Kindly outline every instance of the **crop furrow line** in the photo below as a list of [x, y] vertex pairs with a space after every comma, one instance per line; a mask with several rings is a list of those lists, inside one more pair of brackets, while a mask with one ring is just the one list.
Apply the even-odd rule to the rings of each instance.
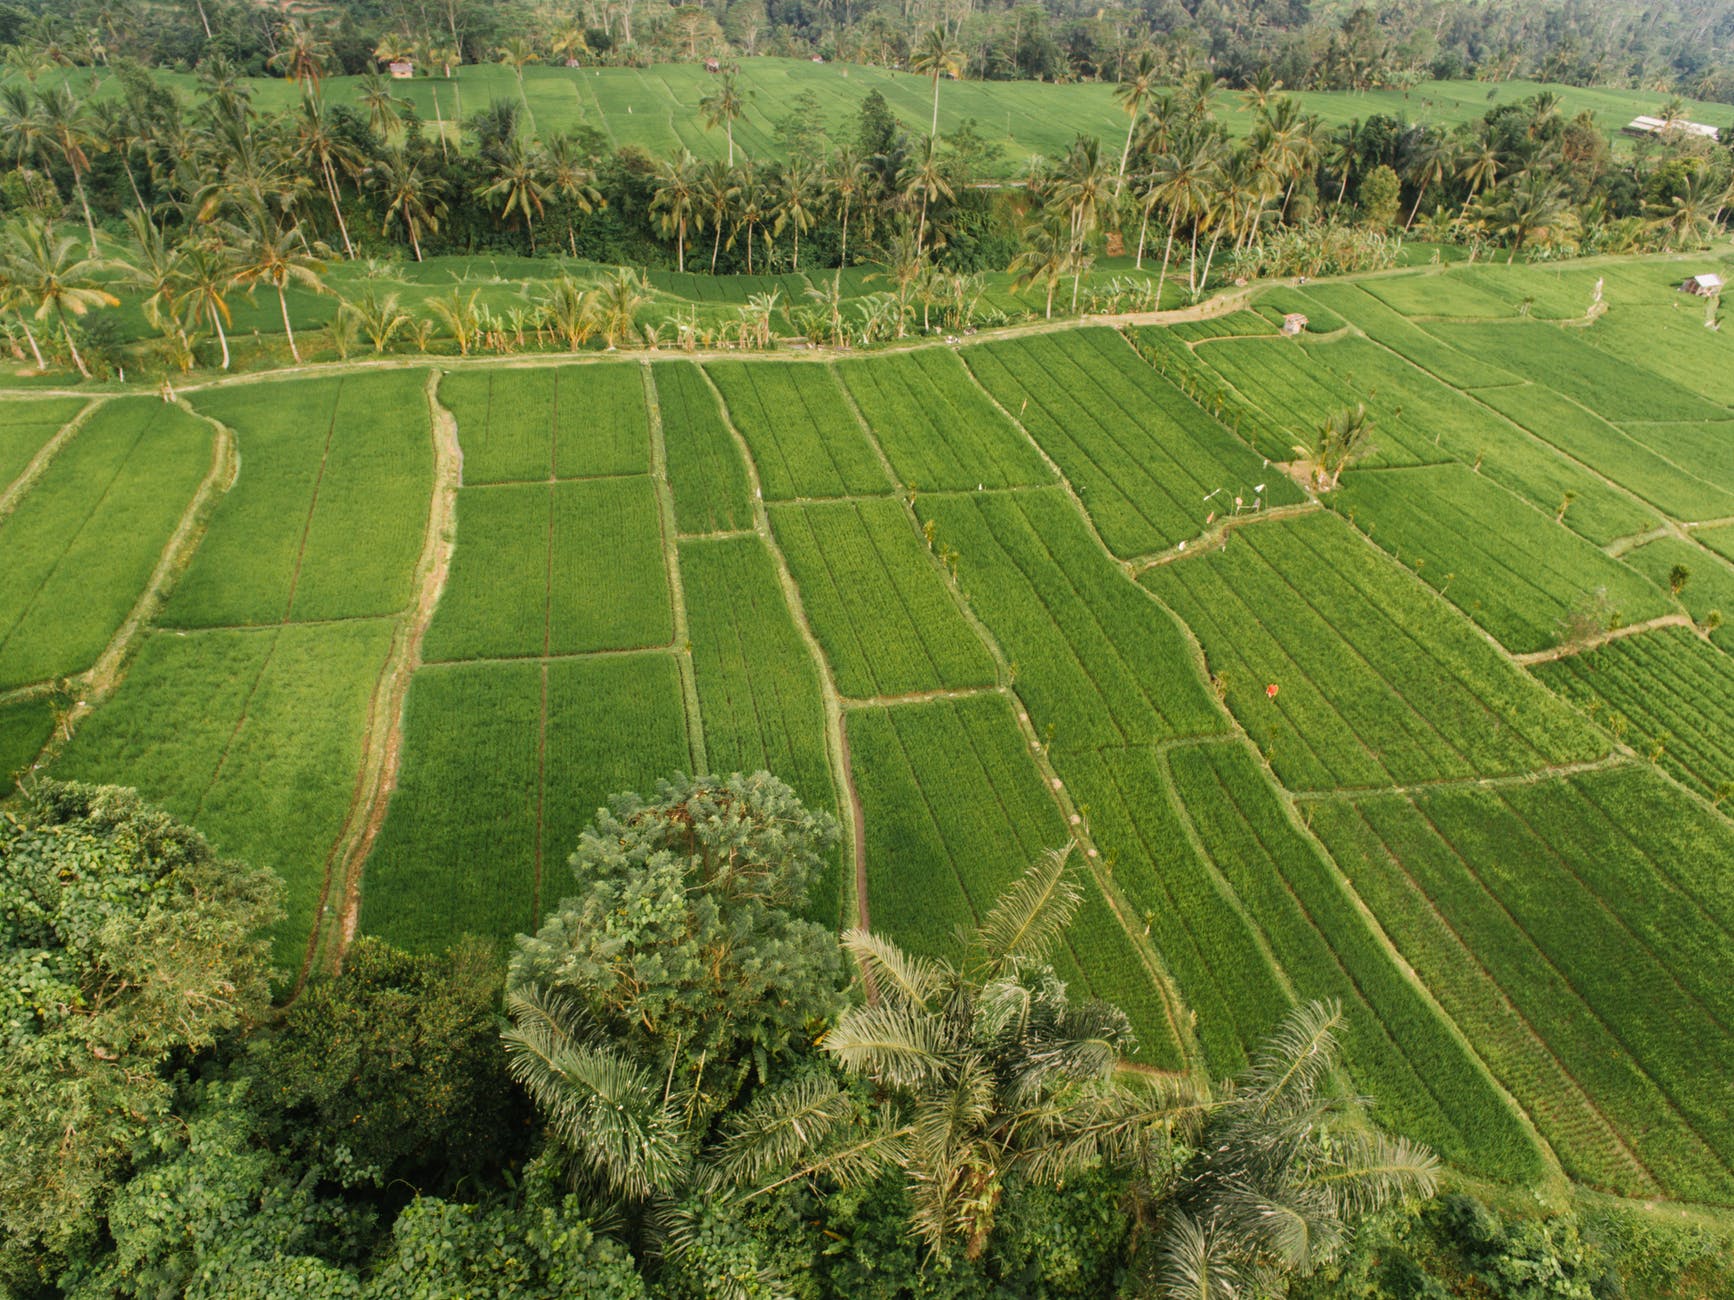
[[91, 399], [77, 412], [40, 448], [12, 482], [0, 490], [0, 522], [12, 512], [23, 495], [42, 475], [56, 456], [103, 404], [106, 399], [99, 397]]
[[[1541, 1056], [1555, 1067], [1590, 1117], [1603, 1129], [1623, 1159], [1659, 1193], [1663, 1184], [1638, 1154], [1621, 1129], [1617, 1127], [1537, 1028], [1527, 1014], [1518, 1006], [1475, 949], [1466, 942], [1456, 925], [1447, 917], [1357, 805], [1350, 804], [1364, 827], [1377, 841], [1417, 899], [1479, 973], [1498, 1003], [1502, 1005]], [[1551, 1107], [1546, 1089], [1536, 1089], [1534, 1098], [1519, 1104], [1523, 1110], [1538, 1104]], [[1402, 956], [1400, 947], [1386, 933], [1385, 940], [1393, 953]], [[1370, 915], [1372, 910], [1356, 896], [1360, 907]], [[1405, 955], [1402, 960], [1413, 970], [1413, 965]], [[1497, 1074], [1490, 1062], [1487, 1069]], [[1509, 1092], [1512, 1083], [1503, 1083]]]

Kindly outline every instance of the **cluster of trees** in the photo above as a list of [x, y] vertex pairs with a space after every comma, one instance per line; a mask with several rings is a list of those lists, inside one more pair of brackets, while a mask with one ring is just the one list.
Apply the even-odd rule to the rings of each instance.
[[1237, 1082], [1216, 1092], [1124, 1064], [1134, 1039], [1121, 1011], [1072, 999], [1045, 959], [1080, 899], [1064, 853], [1042, 859], [1006, 893], [956, 959], [919, 956], [864, 931], [838, 936], [804, 915], [837, 827], [766, 774], [665, 783], [649, 801], [624, 795], [585, 832], [571, 860], [574, 893], [518, 945], [503, 982], [490, 946], [413, 956], [366, 938], [273, 1015], [265, 927], [277, 916], [280, 885], [270, 874], [218, 858], [198, 835], [117, 789], [44, 783], [0, 831], [0, 1286], [17, 1295], [734, 1297], [1269, 1294], [1348, 1256], [1355, 1221], [1432, 1194], [1437, 1170], [1429, 1154], [1371, 1128], [1335, 1075], [1336, 1008], [1313, 1004], [1294, 1013]]
[[1629, 85], [1734, 102], [1734, 20], [1716, 0], [1681, 0], [1660, 7], [1637, 0], [1488, 5], [1466, 0], [1417, 0], [1395, 5], [1324, 6], [1308, 0], [1214, 0], [1210, 5], [1166, 0], [1104, 6], [1067, 0], [1011, 0], [977, 5], [885, 0], [819, 5], [806, 0], [730, 0], [685, 4], [606, 0], [502, 6], [479, 0], [344, 0], [320, 7], [317, 19], [284, 21], [279, 11], [234, 0], [148, 5], [135, 0], [15, 0], [0, 11], [0, 43], [16, 44], [25, 67], [57, 62], [101, 63], [123, 49], [163, 66], [192, 67], [215, 51], [257, 74], [291, 64], [296, 45], [315, 43], [333, 67], [358, 75], [377, 57], [409, 57], [425, 68], [449, 71], [513, 46], [528, 60], [628, 63], [751, 55], [839, 58], [896, 67], [910, 67], [922, 28], [941, 22], [964, 56], [962, 69], [973, 77], [1118, 80], [1141, 48], [1152, 47], [1171, 79], [1200, 67], [1243, 85], [1266, 67], [1296, 87], [1342, 89], [1411, 85], [1425, 78], [1525, 76], [1568, 83]]

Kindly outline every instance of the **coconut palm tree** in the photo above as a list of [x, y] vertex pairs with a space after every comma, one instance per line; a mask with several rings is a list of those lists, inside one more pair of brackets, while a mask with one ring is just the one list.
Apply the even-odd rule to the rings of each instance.
[[1426, 130], [1412, 148], [1408, 161], [1409, 180], [1416, 186], [1416, 196], [1404, 228], [1412, 227], [1428, 187], [1442, 182], [1454, 159], [1454, 151], [1449, 141], [1441, 134]]
[[658, 161], [656, 172], [656, 185], [650, 208], [664, 237], [673, 234], [677, 242], [677, 269], [683, 273], [687, 231], [697, 215], [698, 193], [698, 170], [691, 154], [683, 149], [679, 159]]
[[1175, 150], [1158, 159], [1154, 171], [1154, 183], [1160, 202], [1167, 208], [1168, 218], [1162, 270], [1158, 281], [1157, 300], [1159, 305], [1170, 261], [1175, 234], [1184, 222], [1192, 225], [1191, 250], [1192, 266], [1196, 265], [1198, 223], [1209, 204], [1222, 175], [1220, 139], [1212, 133], [1189, 130], [1177, 139]]
[[942, 75], [961, 77], [964, 68], [965, 54], [942, 25], [936, 25], [922, 34], [912, 54], [910, 66], [914, 72], [931, 76], [933, 86], [932, 102], [933, 106], [930, 138], [936, 138], [939, 98], [939, 82]]
[[536, 249], [534, 219], [544, 213], [549, 190], [543, 177], [542, 160], [519, 136], [513, 135], [506, 142], [494, 167], [493, 175], [477, 189], [477, 197], [495, 201], [500, 220], [511, 221], [515, 213], [522, 217], [530, 236], [532, 252]]
[[1358, 403], [1353, 407], [1346, 407], [1332, 412], [1319, 426], [1311, 446], [1295, 445], [1296, 452], [1312, 459], [1314, 481], [1326, 490], [1334, 490], [1342, 473], [1349, 465], [1371, 451], [1372, 422], [1364, 404]]
[[1101, 208], [1109, 198], [1107, 191], [1107, 173], [1100, 157], [1099, 141], [1094, 136], [1080, 136], [1074, 142], [1061, 163], [1053, 190], [1054, 201], [1064, 206], [1068, 213], [1069, 261], [1073, 281], [1072, 310], [1076, 312], [1081, 276], [1087, 265], [1085, 250], [1089, 238], [1099, 223]]
[[958, 1241], [968, 1258], [979, 1258], [988, 1243], [1004, 1185], [1013, 1176], [1053, 1185], [1101, 1163], [1150, 1167], [1169, 1149], [1171, 1136], [1201, 1116], [1202, 1101], [1186, 1082], [1171, 1077], [1128, 1082], [1118, 1068], [1134, 1039], [1123, 1011], [1102, 1003], [1074, 1003], [1044, 960], [1069, 923], [1083, 895], [1068, 873], [1068, 853], [1048, 853], [1005, 892], [977, 929], [960, 961], [920, 957], [866, 931], [850, 931], [843, 940], [876, 997], [842, 1013], [823, 1045], [845, 1068], [897, 1100], [902, 1123], [882, 1139], [907, 1180], [914, 1231], [934, 1249]]
[[277, 30], [277, 51], [268, 61], [269, 66], [283, 69], [286, 77], [297, 82], [308, 94], [316, 91], [332, 52], [329, 42], [305, 21], [291, 16], [280, 23]]
[[410, 107], [410, 101], [394, 94], [388, 81], [376, 70], [363, 75], [357, 85], [357, 101], [367, 112], [372, 130], [385, 142], [401, 127], [403, 110]]
[[[750, 161], [741, 168], [735, 215], [735, 233], [744, 232], [746, 237], [747, 271], [749, 275], [755, 273], [754, 251], [759, 229], [768, 224], [771, 216], [769, 199], [765, 185], [758, 177]], [[735, 238], [731, 234], [730, 247]]]
[[170, 335], [179, 343], [181, 355], [190, 355], [190, 346], [180, 312], [178, 299], [183, 279], [181, 250], [170, 242], [160, 228], [143, 209], [128, 213], [126, 218], [133, 245], [127, 262], [128, 278], [134, 287], [144, 292], [142, 310], [148, 324]]
[[401, 224], [411, 243], [417, 262], [424, 260], [418, 236], [424, 230], [437, 233], [447, 211], [444, 180], [424, 170], [419, 159], [396, 147], [380, 157], [372, 170], [372, 184], [386, 204], [380, 234], [385, 235], [394, 223]]
[[1072, 244], [1069, 231], [1056, 214], [1048, 214], [1045, 219], [1031, 221], [1022, 232], [1023, 248], [1013, 260], [1009, 268], [1015, 277], [1014, 286], [1019, 292], [1040, 280], [1045, 286], [1045, 318], [1051, 319], [1053, 298], [1057, 284], [1069, 267]]
[[858, 154], [847, 146], [842, 146], [831, 155], [828, 161], [824, 181], [827, 193], [838, 203], [841, 232], [839, 269], [848, 265], [847, 252], [849, 225], [853, 202], [861, 194], [866, 182], [866, 168]]
[[1135, 132], [1145, 103], [1156, 92], [1160, 75], [1160, 67], [1152, 51], [1146, 48], [1139, 51], [1115, 88], [1114, 99], [1129, 116], [1128, 128], [1114, 190], [1114, 197], [1117, 201], [1124, 185]]
[[1156, 1292], [1166, 1296], [1226, 1300], [1241, 1295], [1284, 1294], [1283, 1277], [1309, 1275], [1346, 1249], [1355, 1220], [1401, 1202], [1431, 1196], [1438, 1179], [1438, 1162], [1424, 1147], [1385, 1134], [1362, 1123], [1354, 1100], [1332, 1081], [1343, 1014], [1338, 1004], [1314, 1002], [1296, 1009], [1262, 1047], [1231, 1090], [1212, 1107], [1171, 1192], [1162, 1197], [1160, 1230], [1153, 1249]]
[[[81, 319], [94, 309], [119, 305], [119, 299], [106, 286], [104, 277], [112, 265], [96, 259], [75, 256], [76, 237], [59, 234], [51, 223], [28, 214], [8, 226], [0, 243], [0, 270], [12, 300], [35, 320], [56, 322], [79, 374], [87, 379], [91, 374], [76, 346], [71, 327], [74, 319]], [[42, 358], [32, 335], [30, 343], [40, 366]]]
[[291, 284], [319, 293], [326, 291], [322, 274], [325, 264], [307, 245], [299, 226], [283, 227], [262, 212], [256, 212], [246, 227], [232, 232], [236, 259], [233, 275], [235, 285], [251, 288], [262, 283], [271, 285], [279, 299], [281, 317], [292, 356], [298, 364], [301, 360], [287, 305], [286, 290]]
[[1345, 200], [1347, 186], [1359, 161], [1365, 132], [1358, 118], [1338, 128], [1330, 137], [1330, 141], [1324, 152], [1324, 165], [1340, 177], [1337, 201], [1339, 208]]
[[1689, 178], [1680, 194], [1671, 195], [1667, 204], [1649, 203], [1645, 205], [1651, 227], [1664, 235], [1663, 252], [1670, 252], [1679, 247], [1697, 247], [1705, 243], [1714, 228], [1714, 213], [1718, 200], [1702, 188], [1695, 178]]
[[1550, 231], [1569, 211], [1566, 194], [1562, 187], [1537, 172], [1526, 172], [1501, 194], [1494, 205], [1494, 226], [1497, 233], [1512, 239], [1508, 263], [1512, 263], [1527, 242], [1536, 234]]
[[[562, 134], [554, 137], [542, 152], [542, 160], [550, 194], [565, 199], [572, 207], [587, 216], [606, 202], [595, 185], [595, 173], [591, 166], [589, 157], [582, 152], [579, 142], [573, 137]], [[568, 215], [568, 234], [569, 250], [576, 259], [575, 231]]]
[[776, 187], [774, 233], [780, 234], [785, 227], [793, 228], [793, 271], [799, 274], [799, 243], [802, 232], [811, 226], [819, 188], [819, 175], [815, 165], [797, 155], [791, 158], [781, 170]]
[[936, 138], [931, 136], [917, 144], [899, 172], [898, 186], [906, 201], [913, 202], [919, 196], [919, 217], [916, 232], [916, 244], [918, 256], [924, 251], [929, 205], [938, 198], [953, 199], [955, 193], [948, 175], [946, 163], [940, 152]]
[[234, 258], [227, 246], [219, 241], [217, 231], [208, 231], [206, 236], [183, 246], [177, 299], [187, 326], [208, 322], [218, 336], [224, 371], [230, 367], [231, 359], [225, 328], [233, 320], [227, 299], [235, 284]]
[[320, 94], [312, 93], [303, 97], [294, 126], [297, 153], [305, 162], [315, 167], [324, 186], [347, 256], [353, 258], [354, 252], [343, 215], [339, 194], [338, 172], [359, 175], [366, 163], [360, 152], [338, 131]]
[[43, 139], [70, 170], [87, 229], [91, 259], [100, 256], [97, 235], [84, 183], [84, 176], [90, 169], [89, 149], [98, 142], [92, 128], [92, 120], [65, 82], [38, 92], [38, 109]]
[[727, 165], [733, 168], [735, 150], [732, 131], [734, 122], [744, 115], [745, 102], [737, 84], [735, 71], [731, 69], [722, 73], [715, 90], [701, 99], [700, 108], [707, 130], [722, 126], [725, 130], [728, 148]]
[[740, 194], [740, 182], [738, 174], [734, 169], [718, 160], [712, 160], [704, 166], [698, 181], [699, 210], [703, 220], [709, 221], [713, 231], [713, 251], [709, 270], [714, 276], [724, 233], [730, 227], [733, 211]]

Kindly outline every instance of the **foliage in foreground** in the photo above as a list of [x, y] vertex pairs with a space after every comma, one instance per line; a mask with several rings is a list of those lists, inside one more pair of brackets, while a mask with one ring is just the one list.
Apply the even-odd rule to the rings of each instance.
[[[19, 1295], [656, 1297], [929, 1298], [1281, 1295], [1312, 1274], [1311, 1294], [1441, 1297], [1470, 1268], [1500, 1297], [1606, 1295], [1606, 1260], [1618, 1249], [1662, 1279], [1712, 1267], [1721, 1244], [1703, 1234], [1651, 1235], [1616, 1215], [1596, 1225], [1604, 1250], [1569, 1220], [1509, 1222], [1460, 1197], [1416, 1213], [1435, 1181], [1431, 1156], [1369, 1128], [1336, 1073], [1336, 1008], [1300, 1007], [1219, 1097], [1122, 1066], [1131, 1035], [1117, 1008], [1073, 1001], [1044, 959], [1079, 902], [1063, 853], [1043, 857], [1005, 893], [955, 960], [915, 957], [864, 931], [847, 935], [866, 1000], [844, 996], [837, 940], [799, 915], [836, 828], [763, 774], [666, 782], [651, 801], [623, 795], [584, 836], [572, 861], [579, 889], [514, 959], [505, 1045], [495, 1031], [499, 987], [482, 948], [412, 956], [367, 939], [270, 1026], [256, 1023], [266, 999], [265, 947], [247, 936], [274, 913], [269, 875], [212, 859], [202, 840], [120, 790], [48, 785], [0, 834], [9, 1013], [2, 1097], [11, 1110], [0, 1181], [8, 1202], [0, 1284]], [[59, 1218], [29, 1217], [52, 1143], [25, 1147], [11, 1135], [48, 1112], [19, 1088], [45, 1080], [47, 1064], [73, 1073], [80, 1134], [99, 1140], [76, 1164], [78, 1200], [59, 1190]], [[544, 1127], [533, 1129], [507, 1069], [527, 1078]], [[126, 1080], [127, 1093], [94, 1092], [88, 1079]]]

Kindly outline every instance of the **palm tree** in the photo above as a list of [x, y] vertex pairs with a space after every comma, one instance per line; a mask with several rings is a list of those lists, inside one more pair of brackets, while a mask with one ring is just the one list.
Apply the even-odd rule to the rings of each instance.
[[1334, 411], [1319, 425], [1312, 447], [1296, 445], [1296, 452], [1313, 460], [1313, 478], [1326, 490], [1334, 490], [1342, 473], [1348, 466], [1371, 450], [1372, 423], [1364, 404], [1358, 403], [1353, 407]]
[[539, 56], [526, 39], [520, 36], [514, 36], [501, 45], [497, 51], [500, 62], [513, 70], [526, 116], [529, 120], [532, 134], [535, 130], [535, 121], [525, 93], [523, 70], [526, 64], [539, 61]]
[[721, 75], [716, 90], [701, 99], [700, 108], [707, 130], [721, 126], [725, 129], [728, 145], [727, 165], [732, 168], [734, 164], [733, 122], [744, 115], [744, 100], [738, 88], [734, 70], [730, 69]]
[[379, 158], [373, 170], [373, 184], [386, 202], [380, 234], [386, 234], [394, 222], [400, 223], [409, 237], [417, 262], [424, 260], [418, 236], [423, 229], [437, 233], [448, 208], [444, 200], [445, 184], [438, 176], [423, 171], [419, 158], [411, 157], [401, 148], [395, 148]]
[[782, 169], [778, 182], [773, 231], [779, 235], [786, 226], [793, 228], [793, 271], [799, 274], [799, 244], [801, 233], [811, 226], [814, 214], [813, 207], [818, 191], [818, 174], [813, 164], [796, 154]]
[[939, 198], [952, 199], [954, 191], [948, 176], [945, 160], [940, 154], [937, 139], [932, 136], [918, 143], [898, 175], [899, 188], [907, 201], [918, 195], [920, 206], [916, 237], [916, 251], [919, 256], [925, 248], [925, 234], [930, 203]]
[[658, 161], [656, 172], [656, 187], [649, 210], [656, 215], [659, 228], [665, 237], [672, 233], [677, 241], [677, 269], [683, 273], [687, 230], [694, 220], [698, 200], [697, 169], [692, 155], [683, 149], [679, 159]]
[[82, 177], [91, 168], [87, 148], [96, 143], [91, 120], [65, 82], [39, 92], [38, 101], [43, 137], [65, 163], [72, 174], [73, 185], [81, 206], [89, 238], [90, 257], [100, 256], [96, 231]]
[[1347, 186], [1359, 161], [1365, 132], [1359, 119], [1355, 119], [1341, 127], [1332, 135], [1324, 156], [1325, 165], [1340, 177], [1339, 193], [1336, 201], [1340, 208], [1345, 199]]
[[[588, 215], [606, 203], [595, 185], [595, 175], [588, 157], [581, 152], [581, 147], [575, 138], [562, 134], [554, 137], [541, 153], [550, 194], [563, 198], [581, 213]], [[576, 258], [575, 232], [568, 213], [568, 230], [569, 252]]]
[[371, 71], [362, 76], [357, 86], [357, 102], [368, 111], [370, 126], [382, 140], [388, 140], [402, 123], [402, 110], [410, 106], [409, 101], [394, 94], [388, 81], [377, 71]]
[[713, 251], [709, 270], [714, 276], [724, 233], [729, 226], [735, 203], [740, 193], [739, 177], [734, 169], [718, 160], [713, 160], [706, 164], [700, 176], [698, 185], [700, 210], [703, 219], [710, 221], [713, 232]]
[[332, 52], [329, 43], [300, 18], [290, 17], [278, 26], [278, 50], [268, 61], [270, 66], [283, 68], [286, 77], [297, 82], [309, 93], [316, 91], [324, 70], [324, 66]]
[[[1170, 261], [1174, 237], [1182, 222], [1192, 223], [1192, 265], [1196, 264], [1198, 222], [1207, 208], [1221, 175], [1220, 142], [1216, 135], [1193, 130], [1176, 140], [1176, 150], [1158, 159], [1154, 175], [1155, 186], [1161, 202], [1168, 208], [1168, 229], [1156, 299], [1159, 305]], [[1190, 280], [1196, 290], [1196, 279]]]
[[1128, 72], [1124, 74], [1114, 93], [1115, 98], [1129, 118], [1127, 134], [1121, 158], [1113, 197], [1118, 200], [1124, 184], [1135, 132], [1143, 106], [1156, 91], [1160, 74], [1160, 69], [1153, 52], [1147, 48], [1139, 51]]
[[1496, 206], [1496, 232], [1512, 239], [1508, 263], [1512, 263], [1529, 239], [1554, 227], [1569, 210], [1563, 188], [1536, 172], [1526, 172], [1501, 197]]
[[301, 360], [286, 302], [286, 289], [291, 283], [321, 294], [326, 288], [321, 274], [325, 265], [307, 246], [299, 226], [281, 227], [262, 213], [256, 213], [246, 229], [235, 233], [236, 264], [233, 271], [234, 284], [250, 287], [262, 283], [271, 285], [279, 299], [281, 317], [293, 358], [298, 364]]
[[865, 166], [855, 151], [843, 145], [829, 159], [825, 181], [827, 192], [839, 203], [841, 238], [839, 260], [839, 269], [847, 265], [847, 249], [850, 215], [853, 202], [861, 192], [866, 182]]
[[541, 159], [515, 134], [508, 139], [496, 163], [492, 177], [477, 190], [478, 197], [497, 200], [500, 219], [510, 221], [515, 213], [522, 215], [530, 236], [532, 252], [535, 251], [534, 219], [544, 213], [548, 190], [542, 176]]
[[1462, 177], [1469, 187], [1462, 212], [1467, 213], [1470, 205], [1483, 190], [1492, 186], [1497, 182], [1502, 164], [1502, 158], [1488, 133], [1484, 130], [1464, 155], [1462, 167]]
[[1063, 158], [1054, 191], [1054, 199], [1065, 206], [1069, 214], [1070, 268], [1073, 278], [1072, 311], [1076, 311], [1081, 276], [1086, 266], [1084, 252], [1087, 241], [1099, 222], [1099, 214], [1106, 195], [1106, 173], [1100, 157], [1098, 139], [1093, 136], [1079, 136]]
[[169, 243], [163, 232], [146, 211], [140, 209], [127, 214], [126, 218], [133, 242], [128, 264], [129, 278], [135, 287], [146, 292], [141, 307], [147, 323], [178, 340], [181, 357], [190, 357], [190, 346], [180, 312], [178, 300], [184, 277], [181, 250]]
[[[28, 214], [7, 227], [0, 243], [0, 271], [10, 299], [37, 321], [53, 320], [58, 324], [72, 360], [83, 378], [91, 374], [76, 346], [71, 328], [72, 318], [83, 318], [91, 309], [118, 305], [119, 299], [105, 287], [100, 277], [110, 266], [96, 259], [75, 256], [76, 237], [58, 234], [50, 223]], [[26, 332], [39, 365], [43, 364], [40, 351], [26, 323]]]
[[1023, 248], [1012, 262], [1009, 269], [1015, 275], [1014, 288], [1019, 291], [1038, 281], [1044, 282], [1046, 294], [1045, 318], [1051, 319], [1053, 296], [1059, 280], [1068, 269], [1071, 247], [1070, 232], [1051, 214], [1047, 219], [1034, 221], [1025, 227], [1023, 233]]
[[435, 319], [444, 324], [460, 348], [460, 355], [468, 355], [480, 329], [480, 315], [478, 305], [481, 289], [472, 289], [466, 296], [454, 287], [444, 298], [431, 298], [426, 305]]
[[576, 22], [567, 22], [553, 37], [550, 47], [552, 54], [568, 63], [576, 62], [579, 55], [592, 53], [583, 26]]
[[313, 93], [303, 97], [295, 127], [297, 151], [305, 161], [316, 166], [326, 191], [347, 256], [353, 258], [354, 250], [349, 238], [340, 203], [337, 175], [340, 170], [356, 176], [362, 170], [363, 160], [357, 149], [336, 130], [320, 95]]
[[1416, 144], [1409, 157], [1409, 178], [1416, 186], [1416, 196], [1404, 229], [1412, 227], [1426, 192], [1431, 185], [1442, 182], [1455, 154], [1448, 140], [1438, 133], [1427, 130]]
[[1438, 1162], [1425, 1148], [1366, 1126], [1355, 1113], [1356, 1102], [1333, 1083], [1342, 1013], [1339, 1005], [1314, 1002], [1296, 1009], [1262, 1047], [1232, 1089], [1212, 1107], [1172, 1193], [1162, 1204], [1163, 1227], [1154, 1245], [1156, 1290], [1160, 1295], [1220, 1300], [1242, 1295], [1281, 1293], [1280, 1283], [1267, 1292], [1265, 1282], [1310, 1274], [1346, 1249], [1355, 1220], [1406, 1200], [1430, 1197], [1437, 1183]]
[[1100, 1163], [1146, 1166], [1169, 1148], [1170, 1136], [1199, 1115], [1200, 1101], [1189, 1085], [1175, 1077], [1128, 1082], [1118, 1067], [1134, 1041], [1124, 1012], [1103, 1003], [1074, 1004], [1044, 959], [1065, 930], [1083, 895], [1067, 872], [1069, 853], [1051, 853], [1039, 860], [995, 903], [958, 961], [915, 956], [866, 931], [850, 931], [843, 940], [876, 997], [841, 1014], [823, 1045], [841, 1064], [899, 1102], [902, 1124], [883, 1140], [907, 1179], [914, 1231], [934, 1249], [958, 1240], [968, 1258], [979, 1258], [989, 1241], [1003, 1187], [1012, 1176], [1053, 1185]]
[[1704, 243], [1713, 228], [1713, 202], [1694, 178], [1688, 178], [1682, 193], [1671, 196], [1667, 204], [1651, 203], [1646, 205], [1652, 227], [1665, 233], [1663, 252], [1671, 252], [1677, 247], [1698, 246]]
[[645, 283], [635, 269], [622, 267], [603, 279], [595, 292], [595, 306], [599, 325], [607, 347], [611, 349], [636, 330], [636, 312], [648, 299]]
[[228, 249], [213, 237], [198, 240], [183, 248], [178, 299], [187, 323], [210, 322], [219, 340], [223, 370], [229, 369], [231, 358], [224, 325], [233, 320], [226, 297], [235, 284], [234, 264]]
[[[770, 220], [765, 186], [758, 178], [749, 160], [741, 170], [737, 205], [735, 213], [736, 232], [745, 231], [749, 275], [754, 273], [754, 251], [758, 229]], [[733, 235], [729, 244], [733, 247]]]
[[948, 34], [943, 25], [937, 25], [924, 32], [914, 49], [911, 60], [911, 69], [917, 73], [930, 75], [933, 85], [932, 103], [933, 107], [930, 138], [937, 136], [937, 124], [939, 97], [939, 82], [942, 75], [961, 77], [964, 68], [965, 53]]

